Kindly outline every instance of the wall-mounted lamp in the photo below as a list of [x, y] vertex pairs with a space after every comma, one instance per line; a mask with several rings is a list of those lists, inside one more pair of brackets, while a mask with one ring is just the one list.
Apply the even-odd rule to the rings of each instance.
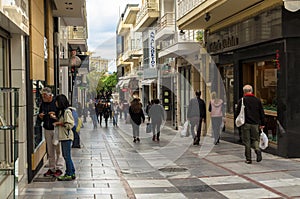
[[295, 12], [299, 10], [300, 8], [300, 0], [283, 0], [285, 9], [286, 9], [291, 12]]
[[206, 13], [205, 16], [205, 21], [208, 22], [209, 21], [211, 17], [209, 13]]
[[179, 34], [181, 35], [184, 35], [186, 33], [182, 30], [181, 29]]

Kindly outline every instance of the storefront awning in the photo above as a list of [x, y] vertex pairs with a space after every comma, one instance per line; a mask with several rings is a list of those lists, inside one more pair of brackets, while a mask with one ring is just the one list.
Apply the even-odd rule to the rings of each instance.
[[141, 85], [145, 85], [149, 86], [150, 85], [156, 81], [156, 79], [146, 79], [141, 81]]

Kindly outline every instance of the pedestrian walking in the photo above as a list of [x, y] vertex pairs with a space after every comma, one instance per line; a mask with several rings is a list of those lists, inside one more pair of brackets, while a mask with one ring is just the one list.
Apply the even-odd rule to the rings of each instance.
[[47, 87], [44, 87], [41, 91], [42, 98], [42, 102], [39, 108], [39, 114], [37, 118], [37, 122], [39, 123], [43, 123], [44, 132], [45, 140], [46, 140], [47, 154], [49, 162], [48, 167], [49, 167], [48, 171], [43, 175], [46, 177], [50, 176], [54, 176], [59, 177], [62, 173], [61, 168], [62, 170], [63, 163], [61, 152], [60, 144], [54, 145], [52, 141], [53, 141], [54, 135], [54, 126], [53, 124], [56, 120], [50, 117], [51, 114], [57, 114], [58, 111], [55, 105], [55, 98], [52, 93], [51, 88]]
[[103, 104], [102, 100], [99, 100], [96, 105], [96, 116], [98, 123], [99, 121], [100, 126], [102, 126], [102, 121], [104, 106], [104, 102]]
[[119, 110], [119, 106], [117, 102], [113, 103], [112, 107], [113, 123], [114, 126], [118, 126], [118, 120]]
[[134, 98], [131, 102], [131, 104], [129, 108], [129, 113], [131, 118], [131, 122], [133, 133], [133, 142], [140, 142], [139, 133], [140, 129], [139, 128], [143, 120], [143, 124], [145, 121], [145, 117], [143, 112], [142, 105], [140, 102], [140, 100], [136, 98]]
[[129, 104], [127, 100], [124, 100], [123, 102], [123, 106], [124, 120], [126, 121], [127, 120], [127, 116], [129, 112]]
[[244, 97], [240, 99], [238, 103], [236, 115], [238, 115], [241, 109], [242, 101], [242, 99], [245, 107], [245, 121], [244, 125], [240, 126], [241, 130], [242, 141], [245, 147], [245, 155], [246, 159], [245, 163], [250, 164], [252, 163], [251, 154], [251, 147], [255, 150], [256, 156], [256, 161], [259, 162], [262, 160], [262, 156], [261, 151], [259, 147], [260, 133], [259, 129], [263, 129], [265, 125], [264, 117], [265, 119], [264, 110], [261, 101], [256, 97], [255, 97], [253, 93], [253, 89], [251, 85], [245, 85], [243, 88]]
[[108, 127], [108, 118], [110, 117], [110, 113], [111, 111], [110, 106], [108, 102], [105, 102], [103, 110], [103, 115], [105, 122], [105, 126]]
[[93, 128], [96, 129], [97, 127], [97, 122], [96, 109], [96, 105], [93, 101], [92, 99], [91, 99], [88, 105], [91, 119], [92, 119], [93, 124]]
[[151, 106], [150, 111], [149, 109], [149, 113], [151, 120], [152, 129], [153, 135], [152, 140], [155, 141], [155, 140], [159, 141], [160, 139], [160, 134], [162, 121], [165, 120], [165, 112], [163, 106], [159, 104], [159, 99], [154, 99], [153, 102], [154, 102]]
[[151, 105], [155, 102], [152, 100], [150, 101], [148, 101], [148, 103], [146, 107], [146, 110], [145, 111], [148, 117], [148, 121], [150, 121], [149, 111], [151, 107]]
[[224, 114], [225, 110], [224, 107], [224, 103], [222, 99], [218, 98], [216, 92], [212, 92], [211, 94], [211, 98], [212, 98], [209, 105], [209, 111], [211, 116], [212, 128], [213, 132], [214, 142], [215, 145], [219, 144], [221, 128], [221, 126], [224, 121]]
[[59, 175], [58, 180], [63, 181], [68, 181], [73, 180], [76, 178], [75, 173], [75, 168], [72, 160], [71, 153], [71, 147], [74, 137], [72, 129], [74, 125], [74, 120], [68, 99], [65, 95], [61, 94], [56, 97], [56, 106], [58, 110], [59, 111], [57, 116], [55, 115], [51, 117], [57, 118], [57, 122], [54, 122], [53, 125], [58, 127], [58, 138], [61, 143], [62, 153], [65, 160], [66, 169], [65, 174], [64, 176], [60, 176]]
[[[196, 97], [190, 100], [188, 110], [187, 117], [191, 124], [191, 132], [193, 139], [193, 144], [195, 145], [199, 145], [200, 141], [201, 131], [202, 126], [202, 122], [206, 122], [206, 106], [204, 100], [200, 98], [201, 94], [201, 91], [196, 91], [195, 93]], [[195, 126], [197, 128], [196, 135], [195, 132]]]

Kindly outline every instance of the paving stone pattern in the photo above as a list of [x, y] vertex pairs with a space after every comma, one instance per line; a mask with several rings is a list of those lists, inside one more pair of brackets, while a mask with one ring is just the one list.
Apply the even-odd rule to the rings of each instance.
[[153, 142], [151, 133], [145, 133], [146, 125], [142, 123], [140, 135], [141, 143], [133, 143], [131, 125], [125, 124], [124, 120], [120, 120], [119, 127], [113, 127], [111, 120], [107, 128], [103, 127], [93, 128], [90, 119], [81, 130], [81, 149], [72, 148], [72, 155], [76, 170], [76, 180], [66, 182], [43, 180], [43, 173], [48, 169], [46, 163], [32, 183], [19, 187], [19, 199], [42, 199], [46, 198], [57, 199], [72, 199], [76, 198], [89, 199], [180, 199], [189, 198], [193, 199], [208, 198], [218, 199], [229, 198], [247, 198], [251, 199], [260, 198], [300, 198], [300, 159], [286, 159], [263, 152], [263, 161], [258, 164], [255, 160], [255, 153], [252, 154], [253, 164], [244, 164], [244, 149], [242, 145], [221, 140], [219, 145], [214, 145], [209, 132], [206, 136], [201, 138], [201, 146], [193, 146], [191, 137], [180, 137], [180, 133], [166, 126], [162, 129], [160, 142]]

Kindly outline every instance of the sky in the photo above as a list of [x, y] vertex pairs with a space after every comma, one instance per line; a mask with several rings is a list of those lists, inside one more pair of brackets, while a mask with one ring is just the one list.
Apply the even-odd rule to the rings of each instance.
[[106, 59], [116, 59], [116, 38], [115, 40], [117, 26], [121, 13], [123, 13], [127, 4], [141, 4], [142, 0], [86, 0], [87, 15], [88, 33], [88, 41], [87, 39], [88, 47], [88, 51], [93, 52], [93, 56], [99, 56]]

